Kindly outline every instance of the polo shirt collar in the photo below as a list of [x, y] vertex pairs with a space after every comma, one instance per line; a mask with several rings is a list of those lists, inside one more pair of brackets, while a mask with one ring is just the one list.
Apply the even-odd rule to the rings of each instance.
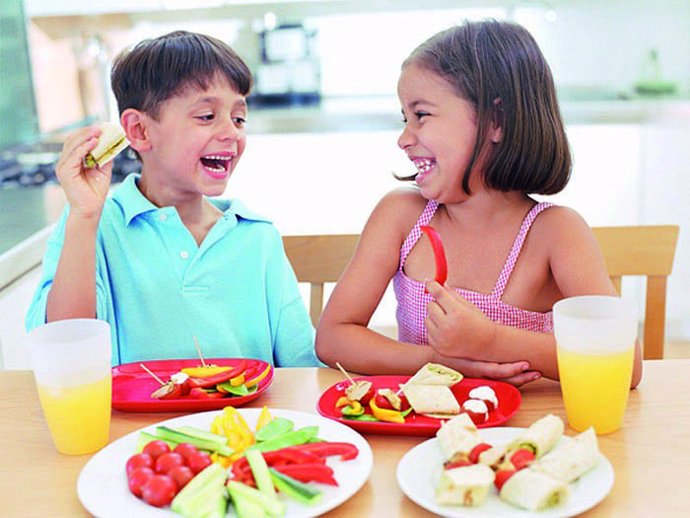
[[[126, 225], [129, 225], [134, 218], [144, 213], [158, 210], [160, 209], [144, 196], [138, 188], [137, 183], [140, 177], [139, 174], [132, 173], [128, 175], [114, 192], [112, 198], [121, 208], [123, 212]], [[236, 219], [243, 219], [257, 221], [261, 221], [271, 223], [271, 220], [255, 213], [247, 208], [240, 200], [234, 200], [222, 199], [218, 198], [209, 200], [224, 213], [225, 218]]]

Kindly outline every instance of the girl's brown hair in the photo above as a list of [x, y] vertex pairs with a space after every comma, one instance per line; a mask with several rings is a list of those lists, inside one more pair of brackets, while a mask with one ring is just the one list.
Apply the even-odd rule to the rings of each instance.
[[252, 75], [246, 64], [232, 48], [220, 40], [201, 34], [182, 31], [176, 31], [159, 37], [142, 41], [130, 50], [123, 51], [115, 58], [111, 74], [111, 85], [117, 101], [119, 114], [130, 107], [147, 113], [156, 119], [158, 115], [158, 109], [163, 101], [178, 94], [186, 87], [192, 86], [205, 90], [218, 75], [225, 78], [241, 95], [246, 96], [250, 91], [252, 84]]
[[550, 69], [536, 42], [529, 32], [521, 26], [513, 23], [490, 20], [479, 22], [469, 22], [436, 34], [416, 48], [403, 64], [403, 68], [413, 62], [445, 79], [461, 97], [472, 103], [476, 111], [478, 128], [473, 155], [463, 176], [462, 187], [469, 194], [469, 173], [476, 164], [485, 145], [492, 123], [502, 128], [502, 141], [492, 145], [485, 162], [483, 180], [487, 187], [505, 192], [515, 190], [527, 193], [554, 194], [562, 190], [569, 181], [571, 169], [571, 156], [557, 100], [555, 87]]

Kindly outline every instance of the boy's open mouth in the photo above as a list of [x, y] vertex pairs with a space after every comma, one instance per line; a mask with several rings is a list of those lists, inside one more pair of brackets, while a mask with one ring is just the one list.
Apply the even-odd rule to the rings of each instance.
[[226, 172], [233, 157], [230, 156], [209, 155], [199, 158], [203, 166], [208, 169], [215, 172]]

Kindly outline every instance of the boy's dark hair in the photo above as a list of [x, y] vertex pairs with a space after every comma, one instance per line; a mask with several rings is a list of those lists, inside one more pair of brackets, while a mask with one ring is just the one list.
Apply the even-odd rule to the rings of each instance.
[[176, 31], [153, 39], [143, 40], [131, 49], [123, 51], [115, 58], [111, 73], [111, 85], [118, 104], [119, 114], [130, 107], [147, 113], [154, 118], [158, 118], [158, 110], [161, 103], [190, 86], [206, 89], [219, 73], [242, 95], [246, 96], [252, 87], [252, 75], [246, 64], [232, 48], [220, 40], [206, 35], [182, 31]]
[[438, 33], [416, 48], [403, 64], [415, 63], [444, 78], [461, 97], [469, 101], [476, 110], [478, 129], [473, 155], [461, 181], [463, 190], [469, 194], [469, 173], [474, 166], [484, 146], [492, 123], [502, 128], [502, 141], [491, 146], [486, 161], [483, 181], [487, 187], [505, 192], [515, 190], [527, 193], [554, 194], [562, 190], [569, 181], [571, 169], [571, 156], [557, 100], [555, 87], [550, 69], [536, 42], [529, 32], [521, 26], [513, 23], [489, 20], [480, 22], [469, 22]]

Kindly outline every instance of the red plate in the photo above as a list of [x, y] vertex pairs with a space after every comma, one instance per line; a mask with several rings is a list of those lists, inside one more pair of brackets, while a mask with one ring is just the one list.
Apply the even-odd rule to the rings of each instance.
[[[202, 399], [184, 398], [163, 400], [151, 398], [151, 393], [159, 387], [159, 383], [141, 368], [140, 363], [142, 363], [164, 381], [169, 380], [170, 376], [185, 367], [198, 367], [200, 363], [198, 359], [181, 359], [177, 360], [162, 360], [138, 362], [120, 365], [112, 369], [112, 408], [119, 411], [138, 412], [184, 412], [191, 411], [195, 412], [207, 410], [221, 409], [227, 406], [240, 406], [255, 399], [265, 391], [273, 381], [274, 369], [272, 368], [267, 376], [259, 382], [257, 390], [250, 394], [243, 396], [226, 397], [217, 399]], [[237, 366], [242, 359], [214, 359], [206, 359], [207, 363], [222, 366]], [[257, 365], [259, 374], [269, 365], [266, 361], [255, 359], [246, 359], [248, 369]]]
[[[442, 420], [414, 413], [409, 414], [405, 419], [405, 423], [395, 423], [379, 421], [361, 421], [342, 418], [335, 406], [336, 401], [343, 395], [345, 390], [350, 384], [346, 379], [327, 389], [321, 396], [317, 405], [317, 409], [320, 414], [349, 426], [361, 432], [381, 434], [423, 436], [433, 436], [440, 427]], [[490, 413], [487, 422], [480, 424], [477, 428], [483, 428], [497, 426], [503, 424], [517, 412], [521, 403], [521, 393], [517, 388], [504, 382], [482, 379], [465, 378], [460, 382], [450, 388], [461, 405], [467, 399], [470, 390], [483, 385], [491, 387], [495, 391], [498, 401], [498, 408]], [[372, 382], [374, 389], [385, 388], [391, 388], [397, 392], [400, 384], [407, 382], [411, 376], [369, 376], [356, 378], [355, 381], [368, 381]]]

